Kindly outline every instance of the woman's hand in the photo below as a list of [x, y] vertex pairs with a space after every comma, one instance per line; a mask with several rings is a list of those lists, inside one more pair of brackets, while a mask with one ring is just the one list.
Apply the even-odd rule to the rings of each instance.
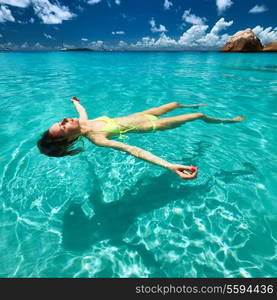
[[74, 103], [75, 102], [80, 102], [80, 100], [76, 97], [74, 97], [69, 100]]
[[[198, 170], [197, 167], [193, 166], [187, 166], [174, 164], [169, 167], [169, 169], [180, 177], [185, 180], [193, 179], [196, 178]], [[190, 172], [187, 172], [188, 171]]]

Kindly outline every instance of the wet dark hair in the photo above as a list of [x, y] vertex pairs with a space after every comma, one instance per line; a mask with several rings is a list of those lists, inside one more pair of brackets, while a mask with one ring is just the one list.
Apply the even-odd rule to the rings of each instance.
[[57, 157], [61, 157], [69, 155], [73, 156], [85, 150], [83, 149], [85, 148], [68, 149], [70, 148], [82, 137], [78, 137], [72, 141], [68, 141], [65, 137], [65, 139], [61, 140], [50, 135], [49, 130], [48, 130], [43, 133], [41, 137], [37, 142], [37, 146], [42, 154], [44, 154], [48, 156]]

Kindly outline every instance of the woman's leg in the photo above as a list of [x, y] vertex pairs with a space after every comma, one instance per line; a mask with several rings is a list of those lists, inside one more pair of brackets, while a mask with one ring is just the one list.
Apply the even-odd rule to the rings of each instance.
[[203, 116], [202, 120], [207, 123], [233, 123], [243, 121], [245, 118], [242, 116], [235, 117], [230, 119], [226, 118], [215, 118], [210, 116], [204, 115]]
[[172, 102], [167, 104], [166, 104], [159, 107], [153, 108], [140, 112], [140, 114], [150, 114], [155, 116], [159, 116], [171, 111], [179, 107], [180, 104], [177, 102]]
[[186, 105], [179, 104], [178, 102], [172, 102], [167, 104], [166, 104], [159, 107], [153, 108], [140, 112], [140, 114], [150, 114], [155, 116], [159, 116], [171, 111], [177, 108], [197, 108], [200, 106], [207, 105], [203, 103], [198, 104]]
[[208, 123], [232, 123], [239, 122], [245, 119], [241, 116], [230, 119], [222, 118], [216, 118], [204, 115], [205, 114], [199, 113], [194, 113], [192, 114], [186, 114], [173, 117], [163, 118], [157, 120], [156, 123], [156, 130], [164, 130], [178, 127], [188, 122], [200, 119]]

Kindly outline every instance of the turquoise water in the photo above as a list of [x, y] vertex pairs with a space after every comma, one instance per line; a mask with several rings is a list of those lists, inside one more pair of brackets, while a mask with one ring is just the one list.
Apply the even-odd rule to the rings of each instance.
[[[277, 54], [188, 53], [0, 53], [1, 131], [0, 186], [0, 277], [276, 277], [277, 203], [276, 199], [277, 157], [276, 121], [277, 117]], [[97, 147], [85, 141], [86, 151], [77, 156], [62, 158], [52, 158], [40, 155], [35, 144], [41, 133], [53, 123], [65, 117], [78, 117], [72, 104], [68, 99], [73, 96], [79, 96], [91, 119], [102, 115], [121, 116], [174, 101], [191, 104], [203, 102], [209, 104], [198, 111], [217, 117], [245, 116], [247, 121], [237, 124], [207, 124], [201, 121], [191, 122], [177, 129], [149, 134], [130, 134], [127, 143], [141, 147], [171, 162], [199, 166], [198, 179], [184, 182], [168, 171], [114, 150]], [[196, 112], [190, 109], [178, 109], [168, 115]]]

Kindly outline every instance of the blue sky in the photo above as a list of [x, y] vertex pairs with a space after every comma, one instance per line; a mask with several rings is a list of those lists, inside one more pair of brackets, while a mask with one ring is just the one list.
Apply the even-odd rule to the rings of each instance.
[[0, 0], [0, 44], [11, 47], [16, 50], [55, 50], [64, 45], [70, 47], [89, 47], [95, 49], [111, 48], [116, 49], [152, 50], [167, 49], [204, 50], [202, 49], [216, 50], [223, 46], [230, 36], [240, 30], [251, 28], [265, 44], [277, 39], [277, 0], [271, 0]]

